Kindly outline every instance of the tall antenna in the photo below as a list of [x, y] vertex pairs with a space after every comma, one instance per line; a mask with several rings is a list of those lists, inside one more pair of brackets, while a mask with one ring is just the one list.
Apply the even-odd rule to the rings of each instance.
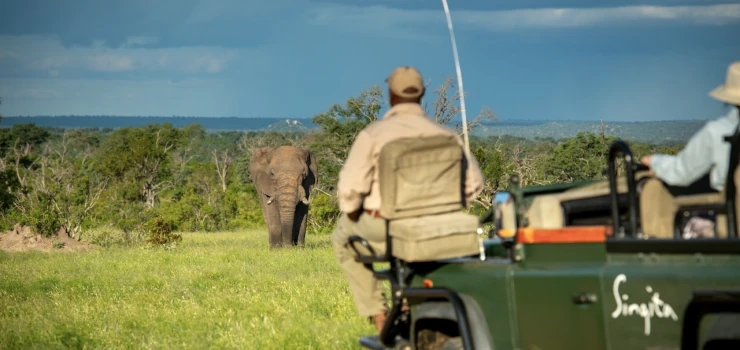
[[452, 45], [457, 77], [458, 86], [460, 95], [461, 113], [463, 125], [463, 136], [465, 147], [465, 151], [469, 156], [469, 142], [467, 128], [467, 123], [465, 102], [464, 95], [462, 76], [453, 28], [451, 17], [448, 5], [446, 0], [442, 0], [443, 5], [445, 12]]
[[[452, 45], [457, 77], [459, 91], [460, 95], [461, 111], [463, 126], [463, 138], [465, 147], [465, 151], [467, 158], [471, 158], [467, 126], [466, 110], [465, 105], [463, 85], [461, 69], [458, 56], [456, 44], [450, 12], [446, 0], [442, 0], [445, 12]], [[486, 259], [485, 250], [483, 243], [483, 231], [481, 226], [477, 231], [478, 235], [480, 260], [483, 261]]]

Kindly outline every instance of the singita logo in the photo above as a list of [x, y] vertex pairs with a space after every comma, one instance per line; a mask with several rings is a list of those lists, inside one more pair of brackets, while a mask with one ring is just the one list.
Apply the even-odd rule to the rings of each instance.
[[613, 293], [616, 305], [616, 309], [612, 312], [611, 317], [615, 319], [621, 317], [636, 315], [644, 318], [644, 329], [645, 335], [650, 335], [651, 329], [651, 320], [653, 317], [664, 318], [670, 318], [677, 322], [678, 318], [673, 308], [670, 304], [666, 303], [660, 299], [659, 293], [654, 292], [650, 285], [645, 288], [648, 293], [652, 293], [650, 301], [646, 303], [628, 303], [629, 295], [620, 293], [619, 288], [621, 283], [626, 282], [627, 278], [624, 274], [619, 274], [615, 279], [613, 283]]

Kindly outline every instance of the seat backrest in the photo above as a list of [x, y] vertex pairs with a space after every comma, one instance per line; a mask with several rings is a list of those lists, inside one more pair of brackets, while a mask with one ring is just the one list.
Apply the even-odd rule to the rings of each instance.
[[381, 203], [380, 214], [387, 219], [395, 219], [444, 213], [464, 208], [463, 188], [464, 172], [464, 158], [463, 149], [454, 135], [435, 135], [435, 136], [403, 138], [389, 142], [381, 149], [378, 164]]

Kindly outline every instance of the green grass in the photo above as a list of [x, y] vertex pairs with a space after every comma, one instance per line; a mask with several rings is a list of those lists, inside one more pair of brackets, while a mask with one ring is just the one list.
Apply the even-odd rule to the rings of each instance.
[[82, 253], [58, 252], [0, 253], [0, 349], [102, 348], [257, 349], [357, 349], [359, 336], [374, 333], [374, 328], [356, 313], [345, 278], [334, 257], [328, 236], [308, 236], [306, 249], [268, 250], [265, 230], [252, 230], [238, 233], [184, 233], [182, 243], [173, 250], [137, 248], [105, 248]]

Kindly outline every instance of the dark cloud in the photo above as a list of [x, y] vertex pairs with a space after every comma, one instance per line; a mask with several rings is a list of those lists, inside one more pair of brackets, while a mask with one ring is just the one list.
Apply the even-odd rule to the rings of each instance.
[[286, 18], [278, 15], [277, 8], [273, 9], [246, 1], [237, 2], [225, 1], [185, 0], [181, 1], [165, 0], [150, 1], [138, 0], [118, 0], [110, 1], [88, 0], [26, 0], [14, 2], [8, 2], [0, 8], [0, 35], [57, 35], [66, 47], [89, 46], [96, 41], [104, 41], [107, 47], [120, 47], [132, 36], [159, 37], [159, 42], [142, 45], [148, 47], [216, 46], [225, 47], [254, 47], [262, 45], [272, 39], [276, 26], [286, 26]]
[[[105, 46], [115, 48], [127, 43], [131, 36], [159, 38], [156, 42], [140, 43], [140, 47], [159, 48], [163, 47], [208, 46], [235, 48], [250, 48], [276, 42], [286, 42], [306, 30], [305, 15], [341, 4], [343, 8], [379, 6], [405, 10], [433, 10], [443, 14], [441, 1], [415, 0], [358, 0], [352, 1], [326, 0], [282, 0], [278, 2], [255, 0], [126, 0], [24, 0], [20, 1], [7, 1], [0, 5], [0, 35], [21, 35], [34, 34], [58, 36], [65, 47], [90, 46], [97, 41], [104, 41]], [[738, 1], [644, 0], [604, 0], [597, 2], [589, 0], [511, 0], [491, 1], [481, 0], [477, 1], [450, 1], [451, 11], [504, 10], [549, 7], [599, 7], [641, 5], [706, 5], [724, 3], [738, 3]], [[384, 22], [383, 17], [372, 21]]]
[[[477, 10], [496, 11], [520, 9], [545, 8], [587, 8], [637, 6], [641, 5], [656, 6], [675, 6], [698, 5], [729, 4], [738, 3], [738, 0], [602, 0], [598, 1], [588, 0], [499, 0], [495, 1], [485, 0], [467, 0], [463, 1], [447, 0], [451, 12], [462, 10]], [[343, 0], [321, 0], [320, 3], [349, 6], [385, 6], [398, 9], [413, 10], [421, 9], [428, 10], [438, 10], [443, 11], [443, 6], [441, 0], [355, 0], [351, 1]]]
[[740, 32], [740, 24], [727, 25], [719, 27], [707, 26], [688, 27], [680, 24], [657, 26], [635, 24], [630, 27], [623, 27], [618, 30], [611, 28], [591, 27], [586, 30], [582, 28], [565, 28], [554, 30], [525, 29], [514, 31], [490, 33], [473, 28], [462, 28], [456, 32], [461, 48], [464, 42], [466, 50], [495, 51], [505, 53], [516, 53], [530, 55], [566, 55], [577, 61], [585, 55], [649, 55], [690, 54], [698, 50], [706, 53], [723, 51], [736, 54], [740, 53], [740, 41], [734, 40], [732, 33]]

